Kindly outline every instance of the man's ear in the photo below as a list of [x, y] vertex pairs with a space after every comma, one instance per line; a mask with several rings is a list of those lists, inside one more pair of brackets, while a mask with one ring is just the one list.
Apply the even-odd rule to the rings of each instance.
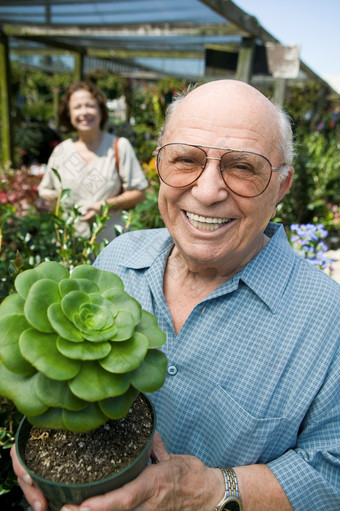
[[287, 176], [281, 181], [279, 189], [277, 204], [282, 201], [282, 200], [286, 194], [287, 194], [290, 189], [292, 185], [294, 173], [294, 168], [291, 166], [289, 169]]

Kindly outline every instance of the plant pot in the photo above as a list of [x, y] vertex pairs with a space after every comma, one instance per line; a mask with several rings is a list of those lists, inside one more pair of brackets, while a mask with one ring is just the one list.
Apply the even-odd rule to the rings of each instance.
[[107, 478], [88, 483], [80, 484], [74, 484], [62, 483], [42, 478], [27, 467], [25, 460], [25, 448], [32, 426], [24, 416], [17, 431], [15, 442], [17, 455], [20, 461], [26, 470], [30, 475], [34, 483], [42, 492], [48, 501], [50, 511], [59, 511], [64, 504], [79, 504], [90, 497], [103, 494], [120, 487], [137, 477], [147, 465], [151, 451], [151, 443], [156, 427], [156, 419], [154, 407], [148, 397], [143, 394], [140, 394], [147, 403], [151, 412], [153, 420], [152, 430], [149, 439], [135, 460], [129, 466]]

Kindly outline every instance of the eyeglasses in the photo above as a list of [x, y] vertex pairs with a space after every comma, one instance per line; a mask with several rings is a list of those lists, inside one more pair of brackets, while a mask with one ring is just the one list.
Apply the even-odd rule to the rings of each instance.
[[[286, 165], [281, 163], [280, 167], [273, 168], [270, 161], [264, 156], [253, 152], [229, 149], [211, 146], [201, 146], [182, 143], [169, 143], [157, 149], [154, 153], [157, 157], [157, 169], [160, 179], [169, 186], [176, 188], [183, 188], [191, 185], [199, 179], [206, 167], [208, 159], [220, 161], [219, 168], [223, 180], [226, 186], [235, 194], [246, 198], [252, 198], [261, 195], [267, 188], [271, 180], [272, 172], [277, 172]], [[223, 150], [225, 151], [221, 157], [209, 157], [204, 148]]]

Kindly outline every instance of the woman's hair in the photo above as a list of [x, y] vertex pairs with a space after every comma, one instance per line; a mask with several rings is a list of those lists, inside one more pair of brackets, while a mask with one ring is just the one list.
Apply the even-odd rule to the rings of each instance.
[[81, 90], [85, 90], [91, 93], [98, 103], [101, 115], [100, 129], [103, 129], [108, 119], [107, 98], [104, 93], [100, 88], [90, 81], [76, 81], [69, 85], [65, 92], [61, 98], [58, 112], [59, 126], [66, 128], [67, 131], [72, 131], [75, 129], [71, 123], [70, 118], [69, 103], [71, 95], [75, 92]]
[[[293, 162], [295, 154], [294, 145], [293, 132], [291, 123], [291, 119], [287, 113], [278, 105], [274, 104], [274, 106], [277, 112], [278, 120], [278, 128], [277, 149], [281, 155], [284, 163], [280, 171], [280, 176], [282, 180], [286, 177]], [[185, 91], [180, 92], [175, 95], [172, 102], [167, 109], [163, 125], [159, 134], [158, 145], [161, 146], [171, 118], [178, 107], [183, 100], [192, 90], [196, 88], [196, 85], [192, 85]]]

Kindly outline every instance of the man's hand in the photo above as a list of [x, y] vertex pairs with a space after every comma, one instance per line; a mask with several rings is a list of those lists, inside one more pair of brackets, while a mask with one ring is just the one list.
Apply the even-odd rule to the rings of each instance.
[[205, 466], [199, 459], [192, 456], [178, 455], [168, 455], [160, 436], [156, 433], [153, 442], [152, 460], [157, 464], [150, 465], [133, 481], [118, 489], [101, 496], [88, 499], [80, 506], [66, 506], [61, 511], [126, 511], [130, 510], [137, 511], [199, 511], [212, 511], [224, 494], [224, 483], [222, 474], [219, 469], [211, 469]]
[[21, 465], [16, 455], [15, 446], [11, 447], [11, 454], [13, 466], [14, 471], [17, 476], [19, 484], [27, 500], [31, 506], [34, 511], [48, 511], [48, 507], [47, 502], [45, 498], [41, 492], [34, 486], [31, 478]]

